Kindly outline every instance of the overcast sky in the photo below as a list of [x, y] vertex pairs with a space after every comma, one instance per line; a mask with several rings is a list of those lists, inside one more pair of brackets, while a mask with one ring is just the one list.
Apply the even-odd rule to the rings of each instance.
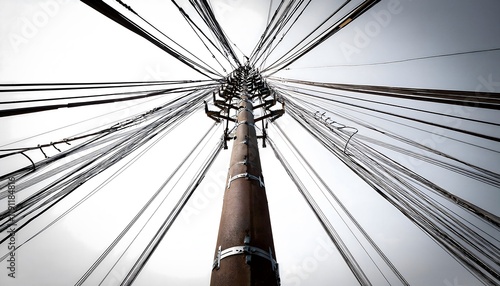
[[[387, 64], [381, 63], [444, 54], [500, 48], [500, 2], [493, 0], [382, 0], [369, 12], [276, 76], [326, 82], [370, 84], [495, 92], [500, 92], [500, 52], [488, 52]], [[0, 0], [0, 83], [162, 80], [204, 78], [150, 43], [120, 26], [79, 1], [61, 0]], [[201, 111], [148, 152], [145, 156], [90, 200], [41, 235], [18, 250], [18, 277], [10, 279], [2, 261], [0, 285], [73, 285], [140, 207], [177, 165], [188, 142], [197, 139], [212, 123]], [[285, 115], [278, 123], [294, 138], [305, 155], [317, 164], [320, 173], [412, 285], [480, 285], [476, 279], [418, 228], [410, 222], [313, 140]], [[283, 285], [356, 285], [356, 281], [269, 148], [261, 150], [276, 249]], [[208, 175], [137, 280], [137, 285], [208, 285], [215, 246], [225, 178], [230, 151], [223, 151]], [[117, 103], [78, 110], [60, 110], [18, 117], [0, 119], [0, 143], [2, 147], [31, 146], [61, 139], [100, 125], [150, 109], [161, 104], [164, 98], [147, 101]], [[221, 26], [236, 45], [238, 56], [249, 55], [265, 27], [270, 1], [210, 0]], [[128, 1], [127, 4], [165, 33], [195, 54], [217, 67], [170, 1]], [[408, 166], [499, 216], [500, 190], [458, 176], [450, 177], [424, 165]], [[343, 1], [313, 0], [308, 10], [268, 61], [275, 59], [335, 9]], [[423, 134], [412, 134], [421, 142], [431, 142], [439, 149], [499, 173], [499, 155]], [[75, 195], [18, 234], [17, 242], [22, 242], [111, 175], [118, 167], [83, 185]], [[387, 285], [385, 281], [363, 254], [332, 209], [327, 206], [325, 211], [359, 257], [374, 285]], [[103, 285], [117, 285], [142, 247], [139, 241], [115, 267]], [[97, 285], [127, 245], [123, 244], [97, 270], [86, 285]], [[467, 117], [498, 122], [498, 113], [467, 109]], [[147, 233], [151, 234], [169, 211], [166, 205], [150, 225]], [[87, 122], [50, 132], [46, 132], [87, 119], [91, 116], [106, 115]], [[451, 114], [455, 110], [443, 105], [426, 107]], [[400, 127], [387, 124], [387, 128], [412, 136], [411, 131], [394, 129]], [[220, 127], [207, 147], [211, 148], [222, 131]], [[186, 0], [178, 2], [189, 13], [193, 13]], [[13, 168], [0, 161], [1, 174]], [[10, 143], [41, 133], [46, 133], [14, 144]], [[9, 164], [24, 164], [23, 158]], [[42, 154], [35, 154], [34, 159], [43, 160]], [[497, 128], [484, 131], [499, 134]], [[15, 95], [5, 95], [1, 100], [9, 99]], [[1, 256], [8, 251], [2, 246]], [[489, 144], [497, 150], [499, 144]], [[7, 206], [3, 201], [0, 210]]]

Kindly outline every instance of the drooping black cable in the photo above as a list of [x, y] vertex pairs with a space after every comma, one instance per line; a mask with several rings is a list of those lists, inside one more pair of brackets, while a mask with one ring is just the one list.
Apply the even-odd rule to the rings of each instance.
[[[107, 116], [116, 112], [120, 112], [130, 107], [125, 107], [123, 108], [112, 111], [107, 112], [103, 114], [92, 117], [87, 118], [83, 120], [73, 123], [40, 133], [32, 135], [28, 137], [11, 142], [5, 144], [0, 146], [0, 147], [4, 147], [34, 138], [38, 136], [44, 135], [56, 131], [61, 130], [68, 127], [75, 126], [79, 124], [93, 120], [105, 116]], [[9, 152], [10, 151], [16, 151], [23, 150], [23, 148], [5, 148], [0, 150], [1, 151]], [[153, 99], [142, 101], [136, 104], [136, 106], [151, 102], [153, 100], [158, 100], [154, 97]], [[96, 128], [93, 128], [92, 129], [84, 131], [80, 133], [72, 136], [78, 136], [82, 134], [85, 134]], [[96, 127], [97, 128], [102, 127], [105, 125], [101, 125]], [[118, 120], [111, 123], [115, 123], [119, 121]]]

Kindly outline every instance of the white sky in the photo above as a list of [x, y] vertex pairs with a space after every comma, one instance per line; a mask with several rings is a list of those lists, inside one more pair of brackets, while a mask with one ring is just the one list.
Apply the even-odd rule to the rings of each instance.
[[[277, 76], [319, 81], [487, 91], [500, 92], [500, 52], [494, 52], [375, 66], [344, 66], [404, 59], [439, 54], [500, 47], [500, 4], [493, 0], [446, 0], [438, 1], [384, 0], [368, 13]], [[114, 81], [190, 79], [204, 78], [156, 47], [78, 1], [65, 0], [21, 1], [0, 0], [0, 83]], [[18, 250], [18, 278], [9, 279], [3, 261], [0, 273], [0, 285], [73, 285], [133, 215], [163, 181], [188, 149], [187, 144], [196, 140], [212, 124], [201, 111], [153, 148], [135, 164], [90, 200], [44, 233]], [[329, 184], [412, 285], [478, 285], [478, 281], [429, 238], [334, 158], [325, 152], [285, 115], [279, 121]], [[270, 148], [260, 149], [272, 221], [275, 244], [283, 285], [356, 285], [356, 281], [274, 156]], [[203, 183], [167, 235], [137, 280], [136, 285], [208, 285], [215, 246], [225, 178], [230, 151], [223, 151]], [[60, 110], [18, 117], [0, 119], [0, 146], [80, 121], [91, 116], [106, 115], [81, 124], [52, 132], [8, 146], [30, 146], [61, 139], [93, 127], [148, 110], [160, 104], [165, 99], [159, 98], [139, 105], [125, 102], [75, 110]], [[230, 38], [246, 55], [250, 53], [264, 28], [269, 1], [220, 0], [211, 2], [219, 22]], [[203, 59], [211, 59], [169, 1], [130, 1], [125, 2], [168, 35]], [[404, 157], [396, 159], [498, 215], [499, 191], [459, 176], [451, 177], [426, 165], [410, 164]], [[499, 173], [499, 156], [425, 134], [401, 129], [401, 133]], [[341, 1], [314, 1], [308, 11], [276, 52], [285, 50], [323, 18]], [[22, 242], [77, 200], [97, 186], [115, 170], [117, 166], [81, 187], [72, 197], [20, 233], [17, 239]], [[385, 285], [385, 281], [374, 269], [333, 211], [309, 181], [311, 188], [356, 255], [366, 258], [360, 260], [375, 285]], [[116, 267], [103, 285], [113, 285], [123, 277], [141, 248], [140, 240]], [[497, 113], [422, 105], [443, 112], [466, 112], [466, 116], [499, 122]], [[125, 248], [124, 244], [118, 247], [86, 283], [95, 286]], [[378, 21], [376, 17], [385, 11], [396, 11], [361, 45], [356, 45], [357, 36]], [[166, 205], [145, 232], [151, 234], [169, 211]], [[23, 158], [0, 164], [1, 173], [25, 163]], [[189, 14], [195, 16], [186, 1], [179, 1]], [[353, 54], [345, 54], [346, 47], [357, 48]], [[387, 129], [402, 128], [387, 123]], [[33, 158], [40, 160], [44, 157], [37, 153]], [[289, 154], [282, 143], [284, 154]], [[218, 127], [216, 137], [222, 133]]]

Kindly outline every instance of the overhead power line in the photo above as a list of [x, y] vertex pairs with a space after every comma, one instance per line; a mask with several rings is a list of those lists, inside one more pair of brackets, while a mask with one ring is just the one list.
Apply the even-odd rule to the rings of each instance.
[[500, 110], [500, 93], [490, 92], [470, 91], [415, 88], [367, 85], [328, 83], [272, 77], [270, 79], [284, 82], [297, 83], [312, 86], [346, 91], [363, 93], [380, 96], [404, 99], [409, 99], [423, 101], [449, 104], [470, 106], [474, 107]]
[[359, 17], [381, 0], [366, 0], [347, 13], [343, 18], [332, 25], [325, 31], [303, 46], [292, 54], [292, 50], [296, 48], [301, 43], [307, 39], [310, 35], [329, 20], [332, 17], [342, 10], [350, 1], [345, 2], [321, 24], [314, 31], [310, 33], [300, 42], [286, 54], [269, 66], [265, 68], [262, 72], [271, 72], [270, 75], [271, 75], [285, 68], [300, 58], [308, 53], [322, 43], [348, 25], [354, 20]]
[[[201, 87], [180, 87], [178, 88], [174, 88], [159, 90], [133, 96], [112, 98], [96, 100], [65, 103], [59, 104], [30, 106], [30, 107], [15, 108], [0, 110], [0, 117], [6, 117], [10, 116], [27, 114], [32, 113], [45, 111], [57, 109], [62, 108], [70, 108], [103, 104], [126, 101], [134, 100], [156, 96], [172, 93], [187, 91], [199, 90]], [[90, 96], [83, 96], [86, 97], [99, 97], [105, 95], [92, 95]], [[34, 100], [26, 100], [27, 103]], [[48, 98], [47, 100], [55, 100]], [[76, 98], [83, 98], [81, 97], [73, 97]]]
[[285, 68], [284, 70], [312, 69], [319, 68], [342, 67], [354, 67], [369, 66], [382, 65], [407, 62], [436, 58], [455, 56], [462, 55], [480, 53], [491, 52], [500, 50], [500, 48], [492, 48], [490, 49], [483, 49], [467, 51], [462, 52], [448, 53], [434, 55], [424, 56], [418, 57], [408, 58], [397, 60], [385, 61], [369, 63], [353, 64], [345, 64], [329, 65], [323, 66], [305, 67], [301, 67]]
[[105, 3], [101, 0], [81, 0], [83, 2], [107, 17], [126, 28], [144, 38], [169, 54], [201, 74], [209, 78], [215, 79], [209, 75], [216, 76], [221, 76], [218, 74], [213, 72], [210, 67], [203, 66], [178, 52], [147, 31], [119, 12], [112, 7]]
[[226, 34], [225, 33], [217, 20], [209, 4], [206, 0], [188, 0], [195, 9], [205, 23], [211, 30], [215, 36], [218, 40], [225, 52], [231, 56], [238, 67], [240, 67], [241, 63], [235, 53]]

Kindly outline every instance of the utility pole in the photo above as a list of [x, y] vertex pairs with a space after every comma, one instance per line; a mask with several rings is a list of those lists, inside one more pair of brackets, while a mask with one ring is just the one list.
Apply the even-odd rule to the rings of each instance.
[[[270, 107], [276, 104], [276, 98], [258, 72], [247, 64], [237, 69], [228, 76], [223, 87], [218, 93], [222, 100], [216, 98], [214, 93], [214, 105], [220, 108], [220, 111], [210, 111], [205, 102], [205, 110], [208, 116], [218, 122], [225, 121], [226, 125], [225, 140], [234, 139], [226, 184], [214, 262], [212, 267], [211, 286], [242, 285], [260, 285], [271, 286], [280, 284], [278, 267], [275, 252], [264, 181], [261, 166], [257, 139], [261, 137], [265, 148], [266, 133], [264, 126], [264, 119], [274, 120], [283, 114], [284, 110], [270, 110]], [[262, 120], [262, 134], [258, 136], [255, 125]], [[235, 122], [234, 132], [229, 131], [229, 121]], [[255, 118], [254, 110], [262, 110], [259, 117]], [[234, 112], [237, 116], [229, 116]]]

